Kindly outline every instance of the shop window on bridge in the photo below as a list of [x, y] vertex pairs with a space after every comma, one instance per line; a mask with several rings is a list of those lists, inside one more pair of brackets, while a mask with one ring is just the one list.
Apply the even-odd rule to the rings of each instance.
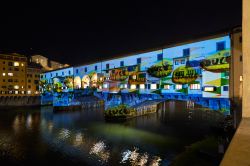
[[103, 83], [103, 88], [108, 88], [108, 84], [106, 82], [104, 85]]
[[131, 84], [130, 87], [130, 89], [136, 89], [136, 85], [135, 84]]
[[170, 85], [164, 85], [164, 87], [162, 87], [166, 90], [169, 90], [170, 89]]
[[145, 84], [140, 84], [140, 89], [145, 89]]
[[151, 84], [150, 87], [151, 90], [156, 90], [157, 88], [157, 84]]
[[190, 89], [193, 90], [200, 90], [200, 84], [190, 84]]
[[77, 68], [76, 71], [77, 75], [79, 71], [78, 70]]
[[97, 71], [97, 66], [95, 66], [95, 71]]
[[87, 71], [87, 67], [86, 66], [84, 70], [86, 74]]
[[182, 85], [180, 84], [176, 84], [175, 87], [176, 90], [178, 90], [182, 89]]

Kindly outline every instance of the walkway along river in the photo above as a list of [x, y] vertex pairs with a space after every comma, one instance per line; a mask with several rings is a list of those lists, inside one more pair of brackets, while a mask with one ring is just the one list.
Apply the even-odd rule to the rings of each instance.
[[[199, 107], [198, 105], [192, 104], [182, 101], [166, 101], [163, 107], [154, 113], [126, 120], [127, 121], [116, 123], [112, 123], [104, 121], [104, 108], [83, 109], [82, 111], [53, 113], [53, 108], [49, 106], [38, 108], [16, 108], [2, 109], [0, 112], [0, 165], [13, 163], [24, 164], [42, 164], [57, 163], [57, 165], [127, 165], [168, 165], [170, 164], [177, 165], [182, 162], [201, 165], [204, 163], [207, 165], [218, 165], [222, 157], [218, 153], [218, 141], [224, 137], [213, 129], [221, 121], [225, 118], [219, 111], [213, 111]], [[192, 157], [192, 152], [196, 153]]]

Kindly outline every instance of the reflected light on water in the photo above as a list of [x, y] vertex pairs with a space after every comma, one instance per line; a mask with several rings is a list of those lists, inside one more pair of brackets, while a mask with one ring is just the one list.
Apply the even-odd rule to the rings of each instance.
[[135, 148], [133, 152], [132, 150], [130, 157], [130, 161], [133, 163], [136, 162], [137, 159], [139, 155], [140, 154], [136, 151], [138, 151], [138, 148]]
[[150, 166], [159, 166], [162, 159], [159, 157], [157, 156], [156, 155], [150, 164]]
[[127, 151], [122, 152], [122, 159], [120, 163], [124, 163], [128, 160], [131, 155], [132, 152], [129, 150], [125, 150]]
[[70, 137], [70, 131], [67, 129], [64, 128], [60, 130], [59, 135], [59, 139], [65, 140], [66, 139]]
[[99, 157], [103, 162], [107, 162], [109, 158], [110, 154], [108, 151], [105, 151], [106, 146], [104, 142], [102, 141], [98, 141], [100, 142], [95, 143], [91, 149], [90, 150], [89, 154], [93, 154]]
[[48, 122], [48, 131], [51, 132], [52, 132], [53, 128], [53, 123], [52, 122]]
[[147, 163], [148, 159], [148, 155], [149, 154], [145, 153], [141, 156], [140, 155], [139, 162], [136, 164], [139, 166], [143, 166]]
[[81, 146], [79, 145], [83, 144], [83, 137], [81, 133], [76, 133], [75, 139], [74, 142], [74, 146]]
[[33, 128], [32, 127], [32, 119], [31, 115], [28, 115], [26, 122], [26, 127], [29, 129]]
[[25, 122], [25, 120], [24, 116], [21, 116], [21, 118], [18, 114], [16, 117], [15, 115], [15, 118], [13, 122], [13, 125], [12, 126], [15, 132], [19, 132], [20, 129]]

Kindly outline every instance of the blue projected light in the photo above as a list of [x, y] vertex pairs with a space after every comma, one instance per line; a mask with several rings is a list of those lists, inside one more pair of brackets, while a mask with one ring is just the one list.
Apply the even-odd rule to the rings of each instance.
[[[229, 67], [231, 56], [231, 51], [230, 36], [222, 36], [222, 37], [201, 41], [144, 53], [98, 62], [97, 63], [69, 68], [71, 71], [63, 71], [68, 69], [47, 72], [43, 78], [49, 86], [48, 87], [52, 86], [52, 76], [57, 77], [61, 76], [60, 73], [65, 73], [61, 75], [65, 78], [71, 74], [72, 74], [72, 84], [71, 88], [66, 87], [64, 81], [62, 91], [54, 92], [52, 93], [64, 93], [73, 92], [73, 90], [94, 90], [101, 93], [135, 93], [143, 95], [144, 94], [160, 94], [167, 99], [184, 100], [192, 100], [201, 105], [215, 109], [220, 109], [229, 114], [230, 107], [229, 96]], [[45, 88], [42, 92], [47, 93], [50, 92]]]

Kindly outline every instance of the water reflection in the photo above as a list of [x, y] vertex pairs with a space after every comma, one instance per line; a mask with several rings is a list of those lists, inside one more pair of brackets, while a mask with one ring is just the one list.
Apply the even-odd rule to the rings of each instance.
[[96, 143], [95, 142], [92, 148], [90, 150], [89, 154], [93, 154], [99, 157], [100, 160], [99, 161], [107, 162], [109, 158], [110, 154], [106, 149], [106, 146], [104, 142], [102, 141], [100, 141]]
[[164, 165], [168, 165], [170, 161], [188, 145], [203, 138], [206, 135], [211, 134], [210, 125], [215, 123], [224, 117], [218, 112], [205, 109], [193, 103], [170, 101], [162, 104], [161, 109], [157, 113], [139, 117], [120, 123], [108, 123], [104, 121], [102, 109], [84, 110], [78, 112], [62, 113], [53, 114], [52, 107], [42, 107], [41, 110], [28, 110], [12, 112], [10, 111], [6, 112], [0, 111], [0, 122], [5, 123], [0, 125], [1, 141], [9, 141], [6, 148], [0, 141], [0, 153], [4, 150], [10, 151], [14, 144], [15, 153], [9, 153], [10, 156], [21, 156], [19, 161], [26, 160], [34, 162], [47, 160], [54, 161], [58, 159], [59, 163], [70, 163], [82, 165], [142, 165], [148, 165], [153, 166]]

